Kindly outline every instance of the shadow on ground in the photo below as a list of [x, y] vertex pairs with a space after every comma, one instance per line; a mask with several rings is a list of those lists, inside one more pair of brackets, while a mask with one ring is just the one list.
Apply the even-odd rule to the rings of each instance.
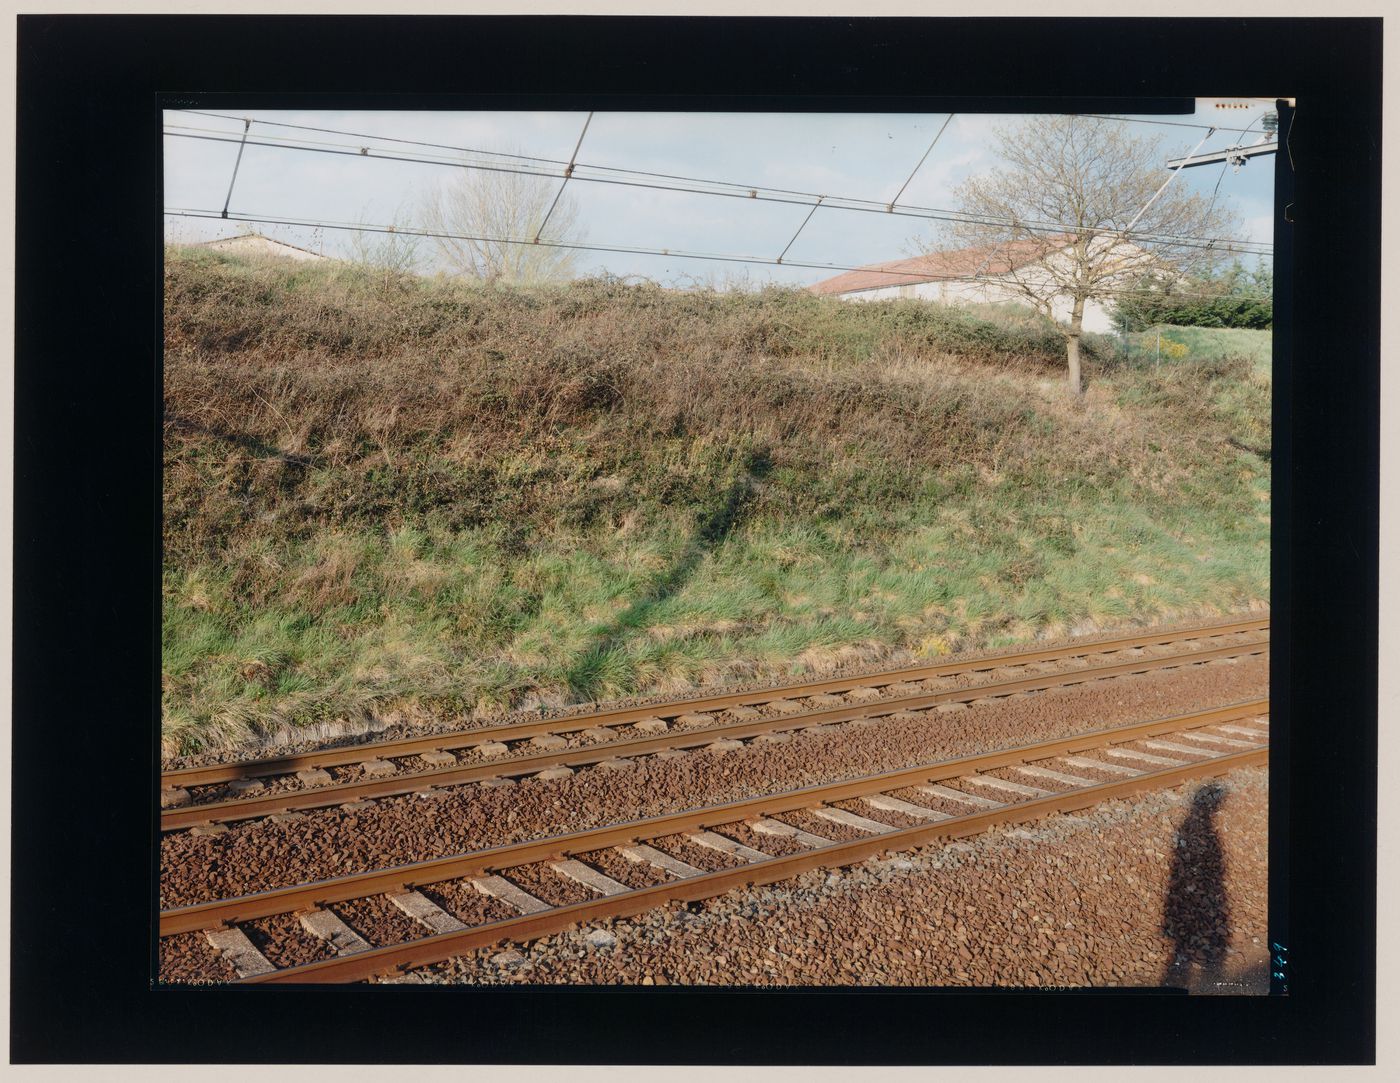
[[754, 450], [745, 454], [737, 465], [734, 478], [712, 507], [701, 515], [690, 539], [673, 565], [659, 576], [615, 618], [596, 632], [596, 640], [570, 668], [567, 677], [572, 693], [581, 699], [594, 699], [604, 680], [610, 654], [634, 632], [647, 626], [654, 611], [683, 588], [707, 555], [716, 550], [740, 522], [760, 480], [770, 472], [772, 464], [767, 450]]
[[1172, 943], [1171, 953], [1159, 983], [1163, 986], [1187, 989], [1194, 993], [1219, 994], [1269, 991], [1269, 962], [1266, 948], [1260, 947], [1259, 959], [1231, 957], [1229, 946], [1231, 931], [1231, 911], [1225, 887], [1225, 860], [1215, 818], [1229, 791], [1221, 783], [1213, 781], [1200, 786], [1193, 795], [1191, 809], [1177, 831], [1160, 932]]

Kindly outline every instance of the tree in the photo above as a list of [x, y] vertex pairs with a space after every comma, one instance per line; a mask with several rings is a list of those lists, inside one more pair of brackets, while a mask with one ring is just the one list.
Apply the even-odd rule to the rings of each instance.
[[1218, 275], [1205, 274], [1182, 280], [1145, 279], [1139, 283], [1141, 289], [1120, 297], [1114, 311], [1115, 326], [1124, 333], [1141, 331], [1158, 324], [1226, 328], [1267, 329], [1272, 326], [1272, 271], [1261, 263], [1252, 273], [1237, 261]]
[[526, 285], [569, 280], [575, 273], [576, 251], [534, 243], [507, 243], [533, 240], [578, 242], [584, 236], [578, 225], [578, 204], [566, 188], [555, 203], [562, 182], [559, 178], [465, 168], [454, 177], [429, 190], [424, 199], [423, 215], [428, 230], [450, 236], [433, 237], [439, 259], [449, 274], [492, 283]]
[[1173, 279], [1213, 267], [1220, 256], [1202, 240], [1225, 236], [1238, 227], [1234, 214], [1190, 192], [1178, 180], [1168, 185], [1160, 138], [1132, 136], [1121, 123], [1077, 116], [1045, 115], [995, 132], [996, 148], [1005, 166], [969, 180], [955, 190], [961, 218], [942, 227], [941, 248], [985, 248], [984, 272], [1055, 322], [1066, 343], [1069, 389], [1081, 396], [1080, 346], [1086, 302], [1128, 290], [1150, 273]]
[[[348, 245], [351, 261], [382, 273], [386, 287], [391, 279], [417, 272], [421, 260], [420, 249], [423, 238], [415, 232], [398, 232], [396, 228], [411, 228], [403, 225], [408, 216], [402, 205], [394, 216], [394, 221], [387, 232], [362, 230], [350, 232]], [[358, 224], [365, 225], [363, 214]]]

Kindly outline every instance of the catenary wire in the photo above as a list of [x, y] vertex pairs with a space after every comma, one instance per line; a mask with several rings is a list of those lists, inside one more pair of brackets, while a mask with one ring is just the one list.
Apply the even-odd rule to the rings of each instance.
[[[892, 214], [925, 219], [1000, 225], [1012, 222], [939, 208], [889, 204], [883, 202], [782, 189], [752, 187], [734, 182], [661, 174], [650, 174], [607, 166], [596, 166], [580, 162], [572, 176], [580, 180], [693, 194], [755, 199], [767, 202], [792, 203], [811, 206], [815, 200], [830, 208]], [[450, 147], [444, 144], [427, 144], [336, 129], [314, 128], [318, 132], [447, 149], [490, 156], [491, 162], [456, 161], [394, 154], [374, 150], [370, 147], [303, 142], [297, 145], [275, 136], [276, 142], [248, 141], [254, 145], [302, 151], [368, 157], [376, 159], [543, 176], [559, 176], [551, 170], [513, 168], [498, 163], [500, 159], [569, 165], [565, 162], [522, 155]], [[1225, 243], [1266, 256], [1268, 244], [1236, 238], [1202, 239], [1147, 232], [1129, 234], [1113, 227], [1088, 227], [1089, 232], [1124, 236], [1165, 246], [1203, 248]], [[584, 174], [578, 170], [596, 170], [633, 176], [647, 176], [717, 186], [704, 189]], [[1029, 221], [1014, 224], [1036, 232], [1054, 232], [1077, 228], [1065, 223]], [[231, 142], [233, 133], [199, 134], [193, 129], [166, 132], [175, 137]], [[248, 119], [213, 114], [201, 114], [236, 120]], [[257, 119], [256, 124], [282, 124]], [[299, 129], [311, 126], [285, 125]]]
[[557, 192], [540, 226], [536, 231], [533, 242], [538, 245], [544, 229], [547, 225], [563, 194], [564, 190], [574, 173], [577, 156], [595, 113], [590, 111], [585, 121], [570, 159], [564, 171], [563, 179]]
[[[701, 189], [619, 179], [615, 177], [586, 175], [575, 172], [576, 179], [592, 182], [688, 193], [810, 206], [819, 198], [827, 207], [875, 213], [887, 213], [923, 219], [1010, 226], [1011, 221], [937, 208], [905, 206], [890, 210], [889, 205], [851, 197], [827, 196], [776, 189], [756, 189], [725, 181], [701, 181], [708, 184], [725, 187], [731, 190]], [[273, 144], [250, 140], [253, 145], [282, 149], [365, 157], [376, 159], [548, 177], [560, 175], [549, 170], [512, 168], [495, 162], [458, 161], [393, 154], [363, 146], [316, 144], [295, 144], [282, 140]], [[1200, 239], [1144, 232], [1127, 235], [1145, 242], [1178, 247], [1209, 247], [1222, 241], [1238, 246], [1264, 247], [1265, 243], [1236, 238]], [[1034, 232], [1057, 232], [1078, 228], [1066, 223], [1027, 221], [1013, 223]], [[232, 134], [199, 135], [183, 131], [168, 131], [170, 136], [233, 143]], [[1121, 235], [1123, 230], [1112, 227], [1084, 227], [1090, 233]], [[591, 166], [579, 163], [578, 168], [620, 172], [613, 167]], [[497, 159], [517, 157], [503, 153], [484, 152]]]
[[[927, 280], [916, 272], [810, 261], [780, 262], [771, 257], [695, 252], [675, 249], [542, 240], [538, 246], [572, 250], [634, 255], [651, 255], [671, 258], [785, 267], [841, 272], [854, 271], [885, 275], [898, 279], [924, 281], [996, 284], [997, 278], [949, 275]], [[312, 229], [331, 229], [370, 233], [394, 234], [495, 244], [534, 245], [534, 241], [527, 239], [490, 237], [405, 226], [337, 222], [266, 215], [229, 213], [229, 220]], [[219, 219], [221, 212], [194, 208], [168, 208], [163, 213], [172, 217]], [[1137, 295], [1156, 291], [1140, 287], [1111, 287], [1094, 291], [1096, 296]], [[1261, 294], [1256, 299], [1269, 299], [1267, 295]], [[1172, 294], [1186, 299], [1187, 294]]]

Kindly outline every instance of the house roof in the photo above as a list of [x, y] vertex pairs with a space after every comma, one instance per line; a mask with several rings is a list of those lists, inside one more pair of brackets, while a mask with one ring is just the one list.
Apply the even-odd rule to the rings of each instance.
[[837, 275], [808, 287], [811, 292], [820, 295], [836, 295], [865, 290], [949, 279], [966, 278], [976, 275], [1000, 275], [1036, 262], [1046, 255], [1046, 241], [1059, 248], [1058, 238], [1046, 238], [1045, 241], [1025, 239], [994, 246], [985, 246], [931, 253], [916, 257], [873, 264]]
[[270, 245], [287, 248], [313, 256], [319, 259], [325, 259], [325, 255], [258, 233], [244, 233], [200, 243], [204, 246], [226, 245], [237, 241], [260, 241]]

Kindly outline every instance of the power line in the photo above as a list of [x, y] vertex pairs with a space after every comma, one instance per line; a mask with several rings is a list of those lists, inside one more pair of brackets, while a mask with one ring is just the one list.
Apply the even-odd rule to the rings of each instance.
[[533, 240], [535, 244], [539, 243], [543, 231], [562, 196], [565, 187], [573, 175], [577, 155], [594, 114], [591, 110], [585, 121], [574, 150], [564, 171], [563, 180]]
[[776, 260], [777, 264], [781, 265], [785, 256], [815, 213], [815, 211], [821, 204], [821, 198], [814, 204], [806, 217]]
[[[660, 256], [671, 258], [799, 268], [839, 272], [856, 271], [884, 275], [905, 280], [904, 284], [917, 284], [925, 281], [971, 283], [998, 285], [998, 279], [979, 276], [941, 276], [931, 279], [923, 277], [916, 272], [806, 261], [786, 263], [770, 257], [693, 252], [666, 248], [661, 249], [632, 246], [490, 237], [396, 225], [389, 226], [234, 213], [227, 216], [230, 220], [301, 228], [346, 230], [359, 232], [407, 235], [491, 244], [528, 245], [619, 254]], [[172, 217], [217, 219], [223, 217], [219, 212], [192, 208], [167, 208], [163, 213]], [[1147, 288], [1115, 287], [1096, 290], [1092, 296], [1138, 295], [1159, 292]], [[1172, 294], [1185, 300], [1188, 294]], [[1262, 293], [1257, 299], [1271, 299]]]
[[[907, 208], [897, 208], [892, 214], [922, 219], [994, 225], [1015, 225], [1033, 232], [1055, 233], [1078, 229], [1095, 234], [1111, 234], [1170, 247], [1213, 248], [1223, 244], [1246, 254], [1269, 255], [1267, 243], [1230, 238], [1189, 238], [1166, 234], [1129, 233], [1110, 227], [1078, 227], [1065, 223], [1018, 222], [957, 212]], [[576, 171], [573, 178], [583, 181], [703, 195], [721, 196], [812, 207], [817, 201], [837, 209], [877, 213], [890, 213], [885, 205], [844, 197], [814, 196], [812, 200], [766, 195], [759, 190], [741, 192], [708, 190], [584, 175]], [[556, 173], [479, 162], [455, 162], [375, 152], [369, 147], [336, 149], [332, 147], [263, 142], [251, 138], [247, 144], [282, 150], [293, 150], [460, 168], [552, 178]], [[180, 132], [166, 132], [175, 137], [222, 142], [239, 142], [231, 136], [199, 135]]]
[[[1153, 195], [1134, 216], [1125, 229], [1125, 233], [1129, 231], [1149, 208], [1175, 179], [1181, 170], [1182, 165], [1178, 165]], [[1198, 143], [1192, 152], [1192, 156], [1216, 130], [1213, 126]]]
[[954, 114], [950, 113], [914, 169], [894, 197], [887, 206], [887, 210], [892, 212], [898, 201], [930, 154], [953, 118]]
[[[871, 200], [765, 188], [752, 188], [734, 182], [676, 177], [729, 190], [701, 189], [674, 184], [660, 184], [584, 174], [577, 171], [589, 169], [634, 175], [669, 176], [578, 163], [575, 178], [583, 181], [680, 192], [810, 206], [819, 199], [828, 207], [874, 213], [889, 213], [923, 219], [1009, 226], [1011, 221], [939, 208], [927, 208], [908, 205], [891, 210], [890, 205]], [[284, 139], [274, 144], [251, 140], [252, 144], [280, 149], [368, 157], [385, 160], [551, 177], [560, 175], [552, 170], [514, 168], [494, 162], [460, 161], [408, 156], [376, 151], [372, 147], [328, 144], [294, 144]], [[1221, 242], [1258, 249], [1266, 243], [1229, 238], [1211, 239], [1188, 238], [1177, 235], [1144, 232], [1130, 235], [1145, 242], [1178, 247], [1212, 247]], [[1035, 232], [1059, 232], [1081, 228], [1067, 223], [1029, 221], [1013, 223]], [[165, 133], [175, 137], [233, 142], [231, 134], [189, 134], [179, 130]], [[513, 159], [537, 162], [551, 160], [493, 152], [473, 152], [490, 154], [497, 159]], [[1122, 235], [1122, 231], [1111, 227], [1081, 227], [1089, 233]], [[348, 136], [362, 133], [339, 132]]]
[[[746, 186], [735, 182], [651, 173], [578, 163], [571, 176], [581, 181], [715, 196], [811, 206], [819, 203], [830, 208], [876, 213], [891, 213], [920, 219], [995, 225], [1016, 225], [1034, 232], [1061, 232], [1073, 230], [1121, 236], [1168, 247], [1211, 248], [1224, 244], [1247, 254], [1269, 255], [1270, 244], [1233, 238], [1191, 238], [1159, 233], [1131, 233], [1111, 227], [1080, 227], [1067, 223], [1041, 222], [1017, 222], [944, 209], [882, 203], [878, 201], [788, 190]], [[455, 161], [386, 153], [367, 146], [286, 141], [268, 142], [249, 140], [251, 144], [279, 149], [367, 157], [385, 160], [541, 176], [559, 176], [553, 170], [513, 168], [495, 161]], [[306, 128], [320, 132], [456, 150], [461, 153], [489, 154], [492, 158], [569, 165], [555, 160], [520, 155], [458, 148], [333, 129], [284, 124], [292, 128]], [[648, 176], [714, 186], [706, 189], [593, 175], [579, 170], [591, 170], [635, 176]], [[192, 130], [167, 130], [172, 137], [233, 142], [232, 134], [198, 134]], [[229, 119], [242, 119], [213, 114], [203, 114]], [[258, 119], [253, 122], [279, 124]]]
[[246, 145], [247, 135], [251, 122], [245, 121], [243, 140], [240, 143], [223, 209], [223, 217], [227, 218], [229, 204], [244, 150]]
[[1249, 130], [1202, 123], [1161, 120], [1143, 118], [1093, 114], [1067, 114], [1073, 116], [1121, 122], [1194, 128], [1199, 129], [1213, 128], [1215, 131], [1241, 133], [1247, 134]]

